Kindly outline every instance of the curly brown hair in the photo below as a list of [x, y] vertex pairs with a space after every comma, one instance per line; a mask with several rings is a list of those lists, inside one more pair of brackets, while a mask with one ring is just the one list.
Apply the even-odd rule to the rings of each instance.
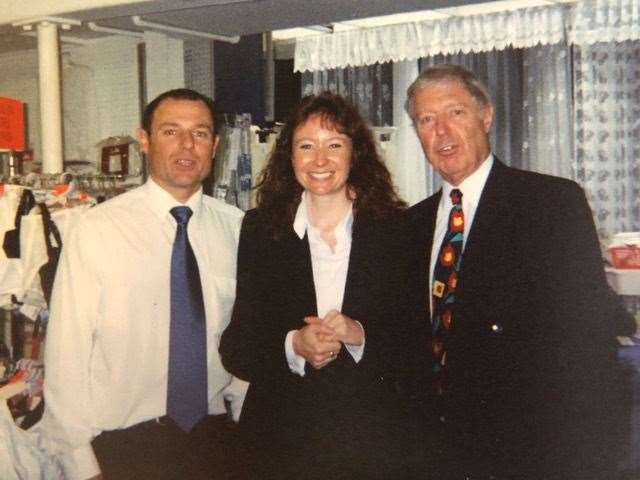
[[347, 183], [354, 195], [354, 216], [364, 213], [376, 218], [388, 218], [407, 206], [397, 195], [392, 185], [390, 174], [378, 154], [372, 132], [356, 108], [344, 98], [329, 91], [304, 97], [296, 108], [292, 111], [277, 140], [273, 151], [264, 170], [262, 171], [257, 186], [257, 205], [259, 213], [266, 218], [266, 222], [272, 229], [273, 236], [277, 237], [286, 230], [291, 228], [303, 189], [296, 179], [292, 163], [292, 143], [295, 130], [312, 116], [320, 115], [325, 123], [350, 138], [352, 145], [351, 165]]

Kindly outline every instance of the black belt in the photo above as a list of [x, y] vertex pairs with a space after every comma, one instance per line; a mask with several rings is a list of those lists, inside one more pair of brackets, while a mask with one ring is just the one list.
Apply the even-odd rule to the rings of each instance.
[[[182, 431], [176, 423], [170, 416], [164, 415], [165, 416], [155, 418], [132, 426], [129, 428], [148, 427], [159, 427], [174, 428]], [[216, 415], [209, 415], [202, 418], [199, 423], [206, 421], [208, 422], [224, 424], [232, 422], [227, 414], [218, 414]]]

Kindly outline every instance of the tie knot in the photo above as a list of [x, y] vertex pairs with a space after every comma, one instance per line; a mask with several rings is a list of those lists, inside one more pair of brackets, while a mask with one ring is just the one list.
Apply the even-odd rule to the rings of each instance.
[[193, 212], [189, 207], [185, 206], [178, 206], [180, 207], [175, 207], [170, 210], [171, 215], [175, 218], [176, 221], [179, 226], [185, 226], [188, 222]]
[[463, 195], [461, 191], [456, 188], [451, 190], [450, 195], [451, 200], [454, 205], [458, 205], [461, 204], [462, 197]]

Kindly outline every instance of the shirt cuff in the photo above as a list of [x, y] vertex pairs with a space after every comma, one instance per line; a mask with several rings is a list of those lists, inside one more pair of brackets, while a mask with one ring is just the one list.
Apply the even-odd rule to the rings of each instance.
[[362, 325], [358, 320], [353, 320], [358, 324], [362, 331], [363, 335], [363, 341], [361, 345], [353, 345], [344, 343], [345, 347], [352, 357], [355, 363], [359, 363], [363, 356], [366, 340], [364, 329]]
[[224, 398], [230, 405], [230, 411], [234, 422], [238, 423], [249, 383], [233, 376], [231, 381], [223, 391]]
[[91, 445], [84, 445], [60, 456], [60, 461], [66, 480], [85, 480], [101, 473], [99, 465]]
[[289, 368], [290, 368], [291, 372], [300, 376], [305, 376], [305, 365], [306, 363], [305, 358], [297, 354], [296, 354], [293, 348], [293, 337], [296, 331], [297, 330], [293, 330], [288, 332], [285, 341], [285, 352]]

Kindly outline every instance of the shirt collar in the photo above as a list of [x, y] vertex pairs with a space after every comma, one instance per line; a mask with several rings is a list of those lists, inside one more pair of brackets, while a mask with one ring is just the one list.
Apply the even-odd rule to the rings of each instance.
[[[293, 224], [293, 228], [295, 232], [300, 239], [304, 238], [307, 228], [311, 225], [308, 217], [306, 192], [303, 191], [302, 193], [300, 202], [297, 209]], [[336, 227], [336, 235], [338, 238], [346, 236], [351, 236], [353, 221], [353, 205], [351, 201], [349, 209], [344, 218], [340, 221]]]
[[151, 210], [161, 219], [166, 218], [172, 208], [178, 206], [187, 206], [191, 208], [194, 217], [198, 217], [202, 208], [203, 193], [201, 186], [184, 204], [178, 201], [170, 194], [160, 186], [150, 177], [143, 186]]
[[450, 206], [451, 202], [450, 197], [450, 192], [455, 188], [459, 189], [463, 195], [463, 202], [477, 205], [486, 182], [494, 162], [494, 156], [490, 153], [486, 160], [469, 176], [462, 181], [459, 186], [454, 186], [444, 180], [442, 186], [442, 197], [441, 204]]

